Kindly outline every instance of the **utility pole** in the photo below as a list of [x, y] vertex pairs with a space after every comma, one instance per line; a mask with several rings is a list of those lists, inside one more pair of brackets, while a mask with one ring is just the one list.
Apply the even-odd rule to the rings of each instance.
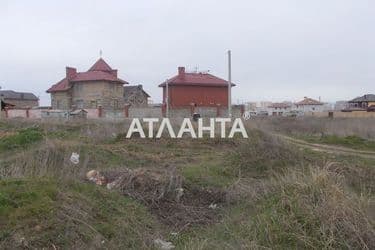
[[231, 99], [231, 68], [231, 50], [228, 50], [228, 117], [231, 118], [232, 116]]
[[166, 117], [169, 118], [169, 87], [168, 78], [166, 81]]

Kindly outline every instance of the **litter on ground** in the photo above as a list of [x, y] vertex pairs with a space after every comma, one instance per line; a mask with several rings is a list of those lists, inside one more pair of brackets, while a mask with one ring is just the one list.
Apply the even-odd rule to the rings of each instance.
[[75, 152], [73, 152], [70, 158], [70, 160], [73, 164], [77, 165], [79, 162], [79, 154]]
[[124, 168], [117, 170], [108, 170], [104, 171], [90, 170], [86, 175], [86, 179], [91, 182], [101, 186], [106, 186], [107, 189], [112, 190], [133, 198], [143, 203], [157, 216], [160, 221], [169, 226], [176, 232], [180, 232], [194, 225], [205, 225], [219, 221], [219, 215], [215, 208], [221, 203], [225, 202], [225, 192], [220, 190], [203, 188], [184, 184], [183, 177], [177, 173], [175, 168], [167, 167], [163, 169], [149, 168], [140, 168], [134, 169]]
[[154, 243], [157, 248], [163, 250], [168, 250], [173, 249], [176, 247], [170, 242], [168, 242], [161, 239], [157, 239], [153, 241], [155, 242]]

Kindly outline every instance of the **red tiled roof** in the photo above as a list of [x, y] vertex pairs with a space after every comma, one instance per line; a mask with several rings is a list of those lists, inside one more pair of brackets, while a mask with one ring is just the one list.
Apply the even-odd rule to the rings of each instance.
[[71, 83], [75, 83], [89, 81], [105, 81], [116, 82], [124, 84], [128, 84], [129, 83], [117, 77], [117, 71], [113, 70], [101, 57], [87, 72], [81, 72], [77, 73], [69, 80], [65, 78], [55, 84], [47, 90], [47, 93], [53, 92], [64, 91], [68, 90], [71, 86], [70, 82]]
[[87, 71], [112, 71], [112, 68], [101, 58]]
[[64, 91], [69, 89], [70, 88], [69, 81], [65, 78], [63, 79], [57, 83], [51, 86], [47, 91], [47, 93], [60, 91]]
[[103, 71], [90, 71], [86, 72], [82, 72], [78, 73], [77, 74], [74, 78], [69, 81], [71, 82], [75, 82], [92, 81], [105, 80], [103, 81], [119, 82], [124, 84], [128, 84], [126, 81], [122, 80], [107, 72]]
[[311, 98], [309, 98], [305, 97], [304, 100], [301, 101], [296, 103], [296, 105], [323, 105], [323, 103], [318, 101]]
[[291, 104], [287, 103], [272, 103], [272, 104], [267, 107], [270, 108], [287, 108], [291, 107]]
[[[225, 80], [210, 74], [206, 73], [184, 73], [183, 71], [183, 73], [173, 77], [173, 78], [169, 79], [168, 82], [169, 86], [174, 85], [184, 85], [203, 86], [228, 86], [228, 82]], [[166, 86], [166, 82], [164, 82], [159, 85], [159, 87], [163, 87]], [[232, 83], [232, 87], [236, 85]]]

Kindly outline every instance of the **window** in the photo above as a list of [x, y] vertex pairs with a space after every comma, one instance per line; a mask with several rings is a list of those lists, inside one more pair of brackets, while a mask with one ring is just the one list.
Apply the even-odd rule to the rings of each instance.
[[97, 108], [97, 101], [96, 100], [92, 100], [90, 103], [90, 107], [93, 108]]
[[115, 91], [115, 84], [110, 83], [109, 85], [109, 89], [112, 91]]
[[83, 100], [76, 100], [75, 104], [76, 102], [76, 108], [81, 109], [83, 109], [84, 104]]
[[118, 100], [116, 99], [113, 100], [113, 106], [112, 104], [113, 108], [117, 109], [119, 105], [118, 104]]
[[77, 93], [81, 93], [83, 90], [83, 85], [81, 84], [75, 84], [75, 89]]

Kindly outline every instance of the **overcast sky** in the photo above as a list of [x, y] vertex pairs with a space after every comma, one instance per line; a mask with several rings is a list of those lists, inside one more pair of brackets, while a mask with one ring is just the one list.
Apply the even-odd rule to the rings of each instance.
[[233, 80], [237, 85], [233, 90], [233, 102], [270, 100], [275, 101], [291, 100], [295, 101], [307, 96], [329, 102], [348, 99], [375, 91], [375, 0], [233, 0], [229, 1], [209, 0], [150, 0], [96, 1], [90, 0], [54, 1], [0, 0], [0, 85], [4, 89], [33, 92], [40, 96], [42, 105], [49, 105], [49, 95], [44, 91], [65, 76], [65, 66], [74, 66], [80, 71], [86, 71], [99, 57], [99, 51], [103, 50], [103, 58], [114, 68], [119, 70], [119, 76], [132, 84], [142, 84], [155, 102], [161, 101], [161, 89], [157, 87], [159, 83], [176, 74], [178, 66], [185, 66], [192, 71], [196, 67], [203, 71], [208, 70], [213, 74], [226, 79], [227, 75], [226, 50], [232, 49]]

